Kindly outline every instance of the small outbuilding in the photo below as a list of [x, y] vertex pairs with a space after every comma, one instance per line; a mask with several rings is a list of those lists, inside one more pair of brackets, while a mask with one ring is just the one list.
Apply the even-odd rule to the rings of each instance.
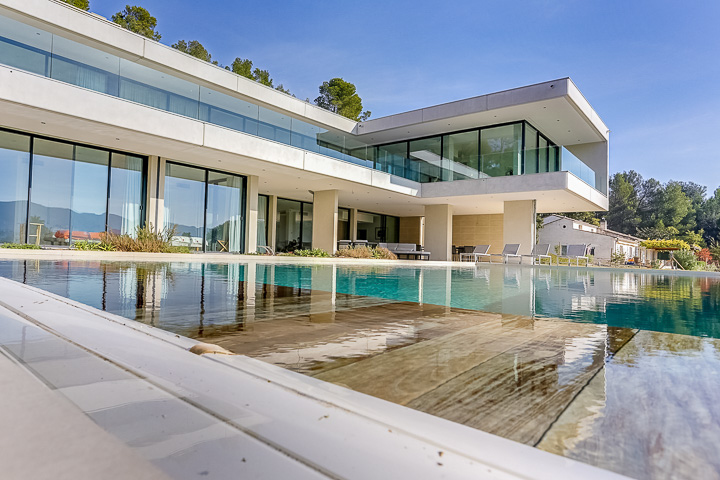
[[543, 244], [547, 243], [551, 246], [550, 250], [554, 253], [559, 249], [560, 254], [567, 245], [576, 244], [589, 244], [588, 254], [593, 255], [596, 261], [609, 261], [613, 253], [622, 253], [627, 261], [636, 258], [642, 262], [641, 255], [640, 238], [608, 229], [607, 222], [603, 220], [600, 226], [560, 215], [555, 214], [544, 217], [543, 226], [538, 235], [538, 243]]

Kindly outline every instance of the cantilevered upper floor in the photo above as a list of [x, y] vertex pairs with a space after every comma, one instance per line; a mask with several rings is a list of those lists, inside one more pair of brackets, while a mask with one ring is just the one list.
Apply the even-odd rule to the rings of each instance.
[[302, 200], [316, 190], [337, 189], [342, 203], [391, 214], [422, 215], [425, 205], [444, 202], [455, 206], [457, 213], [492, 213], [507, 200], [536, 200], [538, 211], [601, 210], [607, 208], [608, 156], [608, 130], [569, 78], [491, 94], [358, 123], [128, 31], [107, 20], [55, 0], [0, 0], [0, 104], [4, 110], [0, 126], [185, 162], [261, 178], [260, 190]]

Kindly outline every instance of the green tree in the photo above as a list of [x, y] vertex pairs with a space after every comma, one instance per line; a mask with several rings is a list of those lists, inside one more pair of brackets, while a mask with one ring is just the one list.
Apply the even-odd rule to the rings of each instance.
[[720, 239], [720, 187], [714, 191], [713, 196], [704, 201], [697, 213], [697, 222], [699, 227], [704, 231], [705, 241], [709, 244], [712, 240], [716, 240]]
[[253, 69], [253, 62], [248, 59], [244, 59], [237, 57], [228, 69], [239, 75], [258, 82], [262, 84], [275, 89], [284, 93], [290, 94], [290, 91], [284, 88], [282, 84], [275, 86], [268, 70], [262, 70], [257, 67]]
[[64, 2], [81, 9], [87, 11], [89, 10], [89, 0], [63, 0]]
[[126, 5], [125, 10], [118, 12], [111, 17], [112, 21], [126, 29], [144, 36], [150, 39], [158, 41], [161, 39], [161, 34], [156, 31], [157, 19], [151, 15], [147, 10], [142, 7]]
[[362, 100], [357, 93], [355, 85], [340, 78], [334, 78], [329, 81], [324, 82], [319, 88], [320, 96], [315, 99], [315, 104], [321, 107], [356, 121], [363, 121], [368, 119], [372, 113], [369, 111], [363, 112]]
[[638, 210], [639, 206], [639, 202], [637, 186], [642, 183], [642, 179], [636, 172], [632, 171], [631, 172], [615, 173], [610, 180], [609, 210], [607, 214], [607, 219], [609, 228], [628, 234], [634, 234], [641, 221]]
[[205, 61], [218, 65], [218, 61], [213, 61], [211, 55], [199, 41], [195, 40], [189, 41], [181, 40], [171, 46], [176, 49], [180, 51], [188, 54]]

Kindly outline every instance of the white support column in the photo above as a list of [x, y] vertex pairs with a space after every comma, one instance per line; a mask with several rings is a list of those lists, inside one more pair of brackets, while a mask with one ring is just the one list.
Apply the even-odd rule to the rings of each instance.
[[503, 228], [503, 239], [505, 244], [513, 244], [520, 243], [520, 248], [519, 253], [525, 255], [530, 254], [536, 241], [536, 200], [522, 200], [520, 201], [508, 201], [504, 202]]
[[448, 261], [452, 260], [452, 231], [453, 209], [452, 205], [443, 204], [439, 205], [425, 205], [425, 242], [424, 249], [430, 252], [430, 259], [440, 261]]
[[277, 226], [277, 196], [271, 195], [268, 201], [268, 236], [267, 240], [270, 247], [274, 249], [276, 248]]
[[147, 225], [152, 224], [155, 229], [159, 230], [163, 228], [164, 224], [164, 194], [165, 172], [165, 159], [153, 155], [148, 158], [148, 170], [146, 192], [147, 192], [146, 203], [145, 221]]
[[338, 190], [314, 191], [313, 204], [313, 231], [312, 244], [313, 248], [320, 248], [332, 254], [336, 251], [337, 247], [338, 198]]
[[250, 175], [247, 179], [246, 206], [245, 219], [245, 253], [255, 253], [257, 250], [257, 235], [258, 213], [258, 188], [259, 180], [258, 176]]
[[349, 239], [353, 241], [353, 242], [357, 240], [357, 208], [351, 208], [349, 218]]

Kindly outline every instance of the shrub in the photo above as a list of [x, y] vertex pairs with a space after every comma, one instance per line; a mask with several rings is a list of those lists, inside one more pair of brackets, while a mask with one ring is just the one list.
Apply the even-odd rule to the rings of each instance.
[[4, 244], [0, 244], [0, 248], [15, 249], [41, 249], [41, 247], [33, 244], [29, 244], [9, 243], [2, 243]]
[[626, 259], [624, 253], [616, 251], [615, 251], [611, 253], [610, 261], [612, 265], [620, 265], [624, 263]]
[[382, 247], [377, 247], [372, 250], [373, 258], [382, 259], [393, 260], [397, 260], [397, 256], [392, 252], [386, 248]]
[[707, 263], [713, 260], [713, 256], [708, 248], [704, 248], [696, 252], [697, 259], [701, 261]]
[[692, 251], [688, 250], [681, 250], [674, 252], [674, 258], [683, 269], [688, 270], [694, 270], [698, 269], [698, 264], [702, 262], [697, 262], [695, 255]]
[[319, 248], [313, 249], [305, 249], [295, 250], [292, 254], [296, 256], [307, 257], [330, 257], [331, 255], [327, 252]]
[[396, 260], [397, 256], [386, 248], [382, 247], [377, 247], [373, 248], [365, 246], [357, 246], [338, 250], [335, 255], [338, 257], [353, 258], [368, 258]]
[[172, 239], [176, 234], [176, 226], [159, 230], [154, 229], [152, 224], [150, 223], [144, 227], [137, 227], [136, 231], [136, 235], [107, 233], [102, 235], [102, 242], [111, 246], [117, 251], [128, 252], [174, 253], [189, 253], [190, 249], [186, 246], [171, 246]]
[[73, 242], [72, 246], [75, 250], [90, 251], [113, 251], [115, 250], [114, 246], [108, 243], [102, 242], [91, 242], [86, 240], [82, 240]]

